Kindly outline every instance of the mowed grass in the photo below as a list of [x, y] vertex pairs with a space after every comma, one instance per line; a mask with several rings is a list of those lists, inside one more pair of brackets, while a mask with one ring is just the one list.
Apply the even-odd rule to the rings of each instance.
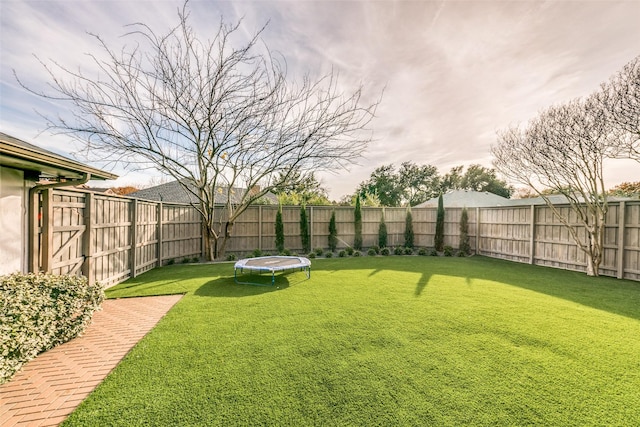
[[582, 274], [480, 257], [446, 258], [411, 256], [313, 260], [310, 281], [301, 271], [277, 277], [276, 288], [233, 284], [233, 264], [173, 266], [157, 269], [108, 290], [109, 298], [181, 293], [185, 296], [70, 417], [63, 425], [194, 425], [363, 426], [468, 425], [640, 425], [640, 283], [606, 278], [590, 278]]

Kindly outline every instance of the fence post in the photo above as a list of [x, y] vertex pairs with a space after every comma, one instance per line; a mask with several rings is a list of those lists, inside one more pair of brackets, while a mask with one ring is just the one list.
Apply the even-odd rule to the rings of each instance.
[[313, 229], [314, 231], [314, 210], [312, 205], [308, 208], [310, 209], [309, 218], [310, 226], [309, 231], [310, 235], [309, 240], [310, 246], [310, 250], [313, 250], [314, 246], [313, 244], [314, 236]]
[[137, 235], [138, 213], [138, 199], [134, 199], [131, 205], [130, 213], [131, 217], [130, 224], [131, 222], [130, 239], [130, 278], [136, 278], [137, 262]]
[[161, 200], [156, 206], [157, 210], [157, 233], [156, 231], [157, 239], [157, 265], [158, 267], [162, 266], [162, 253], [163, 237], [162, 233], [163, 213], [163, 204]]
[[624, 256], [625, 244], [624, 240], [625, 234], [625, 209], [626, 205], [624, 200], [619, 202], [618, 223], [618, 231], [617, 242], [618, 246], [617, 257], [617, 278], [620, 279], [624, 278]]
[[530, 239], [529, 243], [530, 247], [530, 251], [529, 264], [535, 264], [535, 213], [536, 213], [535, 209], [535, 205], [532, 204], [530, 207], [530, 218], [531, 216], [530, 225]]
[[51, 273], [52, 266], [53, 242], [53, 190], [50, 188], [46, 188], [42, 193], [42, 230], [41, 237], [42, 259], [42, 270], [46, 273]]
[[89, 285], [93, 285], [95, 282], [95, 276], [93, 266], [93, 249], [92, 240], [94, 227], [93, 226], [93, 203], [94, 205], [93, 193], [89, 192], [85, 194], [85, 200], [84, 217], [83, 219], [85, 228], [83, 236], [83, 246], [84, 260], [81, 268], [82, 270], [82, 274], [87, 278]]
[[262, 252], [263, 236], [263, 206], [259, 204], [258, 209], [259, 209], [258, 216], [259, 217], [258, 222], [258, 249]]
[[475, 251], [475, 255], [479, 254], [480, 248], [480, 207], [476, 207], [476, 228]]

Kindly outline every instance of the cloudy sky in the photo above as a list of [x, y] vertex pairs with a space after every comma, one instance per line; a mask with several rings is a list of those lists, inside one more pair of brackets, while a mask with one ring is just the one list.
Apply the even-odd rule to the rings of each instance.
[[[362, 84], [369, 96], [376, 96], [384, 89], [384, 97], [372, 126], [376, 137], [360, 164], [337, 175], [325, 174], [320, 177], [334, 200], [352, 191], [380, 165], [406, 161], [437, 166], [442, 174], [457, 165], [480, 164], [491, 167], [490, 145], [496, 142], [496, 131], [516, 123], [524, 123], [546, 107], [588, 94], [640, 53], [640, 0], [624, 1], [306, 1], [227, 1], [191, 0], [192, 24], [203, 38], [212, 37], [221, 17], [231, 23], [242, 17], [242, 29], [248, 36], [270, 21], [262, 37], [267, 46], [285, 56], [291, 78], [337, 69], [344, 89]], [[12, 70], [16, 70], [21, 79], [37, 89], [46, 85], [47, 75], [34, 57], [54, 60], [74, 70], [86, 63], [86, 53], [98, 53], [98, 48], [87, 32], [99, 34], [114, 48], [123, 44], [124, 24], [143, 22], [162, 32], [174, 24], [181, 1], [145, 0], [0, 0], [0, 131], [66, 155], [76, 150], [67, 139], [44, 132], [45, 122], [36, 111], [49, 115], [66, 108], [64, 104], [46, 102], [25, 92], [17, 83]], [[640, 168], [636, 162], [616, 162], [608, 168], [608, 185], [640, 180]], [[122, 176], [114, 185], [147, 184], [150, 175], [127, 171], [120, 165], [111, 171]]]

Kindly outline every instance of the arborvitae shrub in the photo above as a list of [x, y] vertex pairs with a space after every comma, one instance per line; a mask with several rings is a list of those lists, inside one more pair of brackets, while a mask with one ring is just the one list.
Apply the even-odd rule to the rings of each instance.
[[378, 245], [381, 249], [382, 248], [387, 246], [387, 239], [388, 237], [386, 224], [384, 216], [384, 212], [383, 210], [381, 217], [378, 233]]
[[329, 224], [328, 246], [331, 251], [335, 251], [337, 247], [338, 238], [337, 237], [337, 227], [336, 223], [335, 210], [332, 212]]
[[362, 218], [360, 200], [359, 194], [356, 198], [356, 201], [354, 213], [354, 224], [355, 232], [353, 248], [356, 250], [362, 250]]
[[280, 205], [276, 214], [275, 227], [275, 241], [276, 251], [280, 253], [284, 250], [285, 243], [284, 228], [282, 214], [282, 208]]
[[307, 213], [306, 206], [302, 205], [300, 209], [300, 233], [302, 248], [304, 252], [310, 251], [310, 240], [309, 223], [307, 217]]
[[382, 247], [380, 253], [382, 254], [380, 255], [386, 256], [390, 255], [390, 249], [387, 247]]
[[444, 219], [445, 213], [443, 203], [443, 197], [441, 193], [438, 199], [436, 227], [434, 239], [434, 243], [436, 251], [443, 251], [444, 247]]
[[412, 214], [410, 209], [408, 209], [406, 214], [404, 238], [405, 238], [405, 248], [414, 248], [414, 235], [412, 218]]
[[468, 214], [466, 207], [462, 211], [460, 221], [460, 238], [459, 251], [461, 254], [461, 256], [469, 255], [471, 252], [469, 233]]
[[377, 252], [372, 246], [372, 248], [368, 248], [370, 249], [367, 251], [367, 253], [369, 256], [374, 256], [378, 254], [378, 250]]

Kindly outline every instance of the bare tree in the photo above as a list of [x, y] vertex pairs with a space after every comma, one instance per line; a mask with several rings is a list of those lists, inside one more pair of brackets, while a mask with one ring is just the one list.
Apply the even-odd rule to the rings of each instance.
[[238, 38], [240, 23], [228, 25], [222, 21], [213, 39], [199, 38], [189, 24], [189, 15], [186, 2], [178, 13], [179, 23], [170, 31], [161, 35], [143, 23], [132, 24], [125, 38], [135, 43], [117, 50], [111, 49], [100, 36], [92, 34], [100, 47], [100, 55], [89, 55], [90, 62], [99, 71], [95, 76], [73, 70], [57, 63], [40, 61], [50, 75], [49, 91], [34, 91], [21, 82], [23, 87], [45, 98], [66, 101], [71, 105], [72, 117], [47, 118], [49, 128], [57, 132], [67, 134], [83, 143], [87, 153], [98, 155], [101, 159], [154, 168], [174, 178], [199, 201], [195, 205], [203, 218], [210, 259], [223, 256], [227, 240], [238, 216], [252, 203], [283, 182], [287, 182], [296, 174], [303, 176], [310, 171], [324, 171], [347, 167], [361, 155], [371, 138], [368, 128], [380, 99], [365, 103], [362, 98], [362, 86], [347, 95], [340, 90], [335, 71], [314, 80], [307, 74], [298, 84], [288, 80], [285, 61], [270, 52], [260, 41], [263, 28], [241, 47], [234, 46], [233, 40]]
[[[587, 275], [598, 276], [603, 253], [604, 223], [607, 210], [607, 201], [603, 175], [603, 161], [611, 156], [614, 149], [611, 139], [611, 129], [607, 119], [607, 113], [598, 97], [594, 95], [585, 100], [576, 100], [561, 106], [551, 107], [532, 120], [526, 128], [512, 127], [500, 133], [497, 144], [490, 149], [495, 158], [494, 166], [508, 178], [530, 187], [544, 200], [561, 223], [566, 227], [579, 248], [587, 255]], [[543, 191], [550, 188], [565, 197], [570, 207], [568, 211], [558, 207], [550, 200], [548, 191]]]
[[617, 73], [606, 83], [601, 86], [601, 99], [611, 121], [612, 128], [618, 131], [617, 139], [619, 151], [617, 156], [631, 158], [640, 162], [640, 56], [637, 56]]

